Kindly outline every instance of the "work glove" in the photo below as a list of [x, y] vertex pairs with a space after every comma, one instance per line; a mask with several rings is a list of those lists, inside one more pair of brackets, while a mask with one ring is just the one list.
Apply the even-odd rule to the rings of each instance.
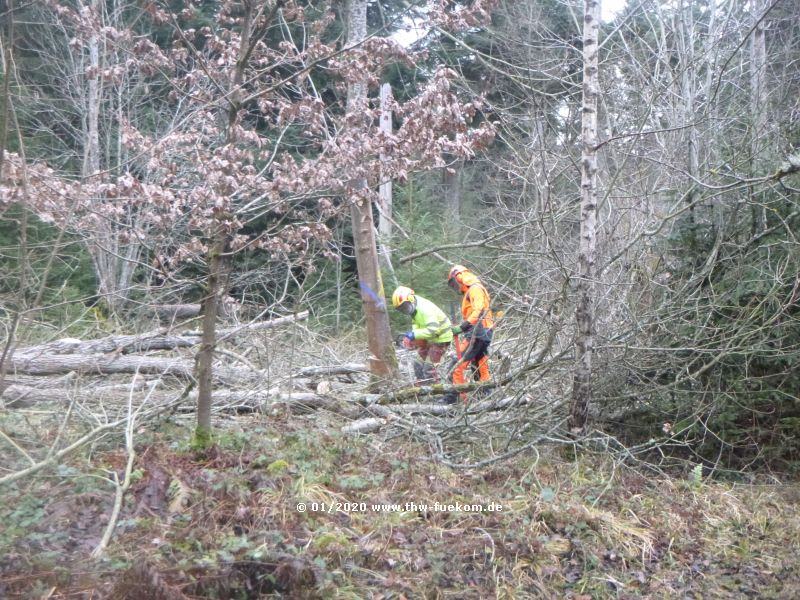
[[415, 340], [415, 336], [413, 330], [409, 330], [411, 331], [408, 331], [403, 334], [406, 339], [410, 341], [414, 341]]
[[461, 334], [463, 330], [462, 329], [460, 326], [453, 326], [451, 330], [454, 335], [456, 335]]
[[473, 326], [469, 321], [465, 320], [459, 326], [461, 333], [465, 333], [466, 334], [470, 332], [473, 327]]

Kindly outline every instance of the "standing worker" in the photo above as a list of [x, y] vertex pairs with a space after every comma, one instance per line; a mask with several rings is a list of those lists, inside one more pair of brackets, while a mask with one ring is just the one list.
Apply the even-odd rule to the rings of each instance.
[[437, 367], [447, 350], [453, 338], [452, 325], [450, 320], [442, 310], [432, 302], [418, 295], [410, 287], [400, 286], [393, 292], [392, 299], [393, 307], [412, 318], [412, 329], [403, 334], [404, 338], [404, 345], [409, 348], [417, 348], [417, 354], [413, 365], [416, 385], [438, 382], [439, 378]]
[[453, 333], [461, 336], [456, 342], [460, 358], [453, 373], [453, 384], [466, 384], [465, 371], [474, 364], [477, 369], [480, 382], [487, 382], [491, 379], [488, 361], [488, 349], [493, 336], [494, 323], [488, 291], [476, 275], [463, 265], [454, 265], [449, 271], [448, 286], [463, 295], [461, 309], [463, 321], [460, 325], [453, 328]]

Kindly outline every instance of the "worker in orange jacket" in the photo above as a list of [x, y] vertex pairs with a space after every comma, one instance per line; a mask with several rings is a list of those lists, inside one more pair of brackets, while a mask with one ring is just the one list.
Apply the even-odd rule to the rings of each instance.
[[448, 286], [463, 295], [461, 309], [463, 320], [459, 326], [453, 328], [453, 333], [459, 336], [457, 344], [461, 359], [457, 364], [453, 373], [453, 384], [466, 383], [465, 371], [473, 365], [477, 366], [479, 381], [484, 382], [490, 381], [490, 373], [488, 361], [488, 349], [493, 336], [494, 321], [488, 292], [483, 284], [475, 274], [463, 265], [454, 265], [449, 271]]

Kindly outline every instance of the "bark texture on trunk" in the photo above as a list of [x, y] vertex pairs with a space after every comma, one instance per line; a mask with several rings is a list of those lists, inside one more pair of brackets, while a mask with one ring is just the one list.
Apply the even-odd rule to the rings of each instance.
[[[214, 234], [214, 240], [209, 253], [206, 294], [202, 301], [202, 342], [196, 357], [197, 401], [197, 422], [193, 444], [197, 447], [205, 447], [210, 443], [213, 376], [213, 360], [214, 350], [217, 343], [216, 326], [217, 315], [222, 299], [227, 293], [227, 275], [231, 259], [228, 253], [231, 234], [227, 229], [226, 217], [220, 216], [219, 230]], [[261, 13], [256, 3], [244, 2], [243, 7], [244, 11], [241, 21], [241, 35], [237, 61], [230, 84], [230, 93], [228, 99], [226, 142], [231, 145], [236, 143], [236, 124], [241, 107], [241, 89], [250, 57], [259, 35], [254, 32], [254, 16]], [[273, 7], [271, 16], [265, 18], [266, 22], [270, 22], [278, 7], [278, 3]]]
[[[386, 248], [389, 243], [393, 232], [392, 224], [393, 196], [392, 181], [382, 173], [381, 177], [379, 190], [380, 202], [379, 231], [381, 244]], [[386, 83], [380, 87], [381, 116], [380, 121], [380, 130], [390, 136], [393, 128], [392, 121], [392, 112], [388, 106], [392, 96], [390, 84]], [[388, 259], [388, 249], [386, 252]], [[383, 155], [380, 159], [384, 160]]]
[[455, 220], [460, 219], [462, 212], [461, 179], [462, 175], [463, 159], [454, 159], [447, 162], [451, 165], [442, 171], [442, 183], [444, 194], [444, 199], [447, 210], [446, 214], [450, 216]]
[[211, 432], [211, 415], [213, 376], [213, 359], [216, 342], [216, 323], [218, 306], [225, 291], [223, 283], [224, 255], [226, 248], [226, 241], [222, 237], [217, 239], [211, 250], [207, 280], [206, 294], [202, 302], [203, 308], [201, 345], [196, 356], [196, 376], [198, 388], [197, 409], [197, 431], [200, 436]]
[[570, 425], [573, 429], [583, 429], [586, 424], [589, 406], [592, 399], [592, 366], [594, 309], [593, 284], [596, 244], [597, 196], [597, 129], [598, 83], [598, 38], [600, 18], [600, 0], [585, 0], [583, 44], [582, 143], [580, 223], [576, 309], [576, 360], [573, 382]]
[[[385, 296], [379, 265], [372, 206], [367, 188], [367, 183], [364, 179], [352, 182], [353, 192], [351, 210], [352, 226], [359, 283], [367, 325], [368, 346], [370, 354], [368, 364], [375, 383], [397, 377], [398, 367], [393, 345]], [[348, 21], [348, 47], [357, 44], [366, 37], [366, 0], [351, 0]], [[347, 108], [349, 114], [352, 118], [363, 113], [367, 98], [367, 87], [365, 82], [351, 83], [348, 89]]]
[[[751, 170], [754, 177], [764, 175], [764, 153], [767, 143], [767, 96], [765, 87], [766, 57], [765, 24], [763, 19], [766, 6], [765, 0], [753, 0], [753, 17], [756, 21], [754, 26], [751, 40], [750, 83], [750, 107], [752, 123], [751, 136]], [[763, 232], [767, 226], [767, 216], [766, 209], [751, 187], [751, 194], [753, 225], [753, 235]]]

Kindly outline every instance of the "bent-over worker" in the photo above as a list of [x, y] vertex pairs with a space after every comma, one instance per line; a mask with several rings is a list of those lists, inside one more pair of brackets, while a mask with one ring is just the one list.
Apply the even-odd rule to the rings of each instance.
[[409, 348], [413, 348], [418, 351], [413, 364], [416, 385], [439, 382], [440, 377], [437, 369], [453, 338], [452, 325], [450, 320], [444, 312], [432, 302], [423, 297], [418, 295], [410, 287], [400, 286], [394, 292], [392, 296], [392, 303], [394, 308], [411, 317], [412, 321], [412, 329], [404, 333], [404, 345]]

